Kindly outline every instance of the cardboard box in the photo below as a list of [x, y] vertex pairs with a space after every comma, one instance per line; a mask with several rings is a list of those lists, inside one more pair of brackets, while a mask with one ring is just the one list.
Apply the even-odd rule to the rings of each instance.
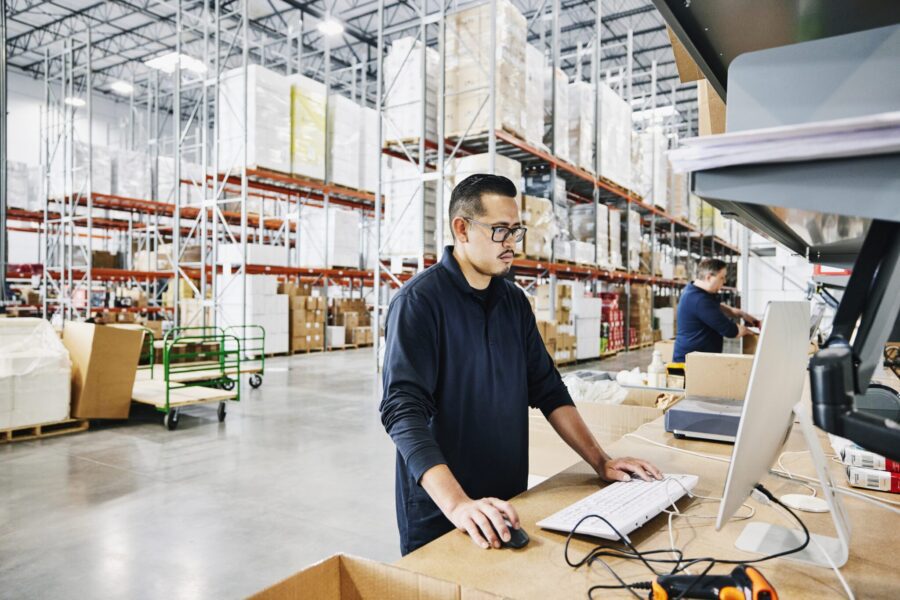
[[687, 354], [685, 370], [686, 378], [686, 393], [690, 396], [702, 396], [723, 398], [741, 401], [744, 399], [749, 381], [753, 360], [752, 355], [691, 352]]
[[289, 311], [306, 311], [308, 308], [307, 301], [307, 297], [301, 296], [290, 296], [289, 305]]
[[670, 27], [666, 27], [672, 48], [679, 78], [682, 83], [697, 81], [705, 77], [699, 67], [690, 55], [685, 47], [677, 37], [674, 32]]
[[759, 338], [759, 335], [748, 335], [742, 338], [742, 353], [746, 355], [751, 355], [755, 354]]
[[349, 331], [358, 327], [359, 325], [359, 315], [355, 312], [347, 312], [343, 313], [336, 314], [335, 324], [344, 326]]
[[338, 554], [306, 568], [276, 584], [252, 596], [252, 600], [297, 600], [301, 599], [318, 600], [379, 600], [386, 597], [395, 600], [484, 600], [499, 599], [500, 597], [414, 572], [395, 566], [346, 555]]
[[124, 419], [128, 417], [136, 372], [142, 345], [143, 331], [101, 326], [87, 323], [66, 322], [63, 333], [63, 343], [68, 350], [72, 361], [72, 393], [71, 416], [75, 418], [93, 418]]
[[317, 333], [318, 334], [308, 335], [307, 337], [310, 350], [319, 350], [324, 349], [324, 345], [325, 339], [323, 334]]
[[292, 352], [303, 351], [307, 351], [309, 348], [309, 342], [306, 335], [299, 335], [301, 336], [292, 337], [290, 346]]
[[725, 103], [708, 81], [704, 79], [698, 83], [698, 127], [700, 136], [725, 133], [726, 111]]

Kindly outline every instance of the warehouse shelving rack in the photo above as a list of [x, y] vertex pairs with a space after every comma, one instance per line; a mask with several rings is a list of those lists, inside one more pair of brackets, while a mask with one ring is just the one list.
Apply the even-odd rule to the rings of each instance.
[[[444, 231], [443, 216], [445, 185], [452, 159], [465, 155], [488, 153], [491, 171], [495, 170], [495, 156], [502, 155], [519, 161], [524, 172], [549, 172], [552, 184], [558, 177], [565, 180], [569, 199], [575, 203], [592, 203], [596, 207], [601, 203], [623, 209], [623, 237], [628, 240], [631, 210], [641, 215], [642, 230], [649, 239], [652, 256], [660, 244], [667, 244], [676, 262], [686, 260], [689, 273], [692, 261], [703, 255], [707, 243], [711, 253], [730, 260], [742, 252], [739, 248], [720, 239], [704, 235], [702, 228], [647, 202], [634, 192], [599, 176], [602, 146], [597, 82], [602, 78], [602, 50], [603, 13], [601, 0], [593, 1], [594, 27], [587, 44], [576, 49], [577, 73], [580, 78], [582, 61], [589, 56], [589, 72], [595, 100], [594, 163], [593, 173], [560, 158], [555, 150], [553, 130], [556, 111], [555, 85], [551, 85], [553, 107], [545, 135], [546, 147], [538, 147], [497, 126], [495, 62], [490, 64], [482, 110], [488, 110], [487, 130], [453, 136], [445, 135], [446, 92], [445, 73], [448, 5], [440, 1], [436, 11], [428, 12], [432, 4], [424, 1], [406, 5], [414, 13], [405, 25], [390, 27], [391, 35], [410, 30], [420, 47], [422, 71], [420, 98], [426, 102], [426, 48], [436, 48], [438, 53], [437, 139], [427, 139], [425, 112], [422, 108], [421, 135], [408, 142], [386, 140], [380, 128], [378, 133], [386, 155], [408, 160], [417, 167], [420, 178], [419, 191], [408, 202], [419, 202], [419, 214], [424, 215], [424, 184], [437, 180], [435, 247], [440, 253]], [[675, 295], [686, 282], [633, 272], [626, 260], [625, 269], [608, 269], [559, 263], [552, 256], [550, 261], [517, 260], [514, 264], [517, 276], [533, 281], [548, 279], [553, 290], [558, 278], [577, 278], [589, 281], [597, 292], [603, 282], [623, 284], [626, 290], [626, 302], [630, 303], [630, 284], [639, 282], [672, 289], [669, 295]], [[560, 0], [551, 0], [542, 3], [529, 21], [529, 34], [536, 33], [545, 54], [550, 56], [550, 72], [555, 73], [560, 64]], [[376, 106], [383, 115], [386, 109], [387, 94], [394, 82], [385, 80], [384, 67], [386, 26], [384, 1], [379, 1], [376, 23], [378, 27]], [[629, 29], [624, 44], [628, 62], [618, 76], [627, 88], [627, 100], [634, 107], [633, 82], [638, 75], [632, 71], [634, 33]], [[653, 60], [648, 75], [653, 83], [644, 108], [653, 112], [657, 107], [657, 62]], [[491, 15], [490, 56], [496, 56], [497, 0], [488, 0]], [[376, 236], [379, 253], [376, 270], [386, 269], [389, 258], [381, 253], [387, 244], [379, 227]], [[375, 324], [387, 302], [376, 277]], [[419, 271], [433, 258], [425, 255], [424, 235], [420, 253], [410, 261]], [[531, 31], [540, 23], [550, 23], [550, 31]], [[679, 124], [666, 123], [668, 130], [677, 132]], [[383, 199], [379, 189], [376, 210], [380, 211]], [[626, 336], [629, 329], [629, 311], [626, 305]], [[730, 285], [725, 291], [736, 296], [736, 288]], [[379, 342], [376, 335], [375, 351], [376, 361], [379, 353]], [[671, 106], [676, 107], [674, 87]], [[551, 292], [551, 313], [555, 295]], [[379, 181], [385, 183], [380, 170]]]

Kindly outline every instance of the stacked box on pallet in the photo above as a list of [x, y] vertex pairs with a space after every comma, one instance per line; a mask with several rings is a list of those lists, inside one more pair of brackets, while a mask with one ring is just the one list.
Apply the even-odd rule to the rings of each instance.
[[576, 165], [590, 172], [594, 172], [594, 100], [593, 87], [585, 81], [576, 81], [569, 85], [568, 98], [568, 126], [569, 148], [569, 160]]
[[689, 212], [688, 197], [689, 199], [688, 186], [689, 181], [686, 173], [673, 173], [670, 166], [668, 168], [668, 180], [669, 184], [668, 193], [668, 212], [673, 216], [680, 219], [688, 220], [689, 216]]
[[[426, 254], [435, 254], [435, 228], [436, 219], [435, 208], [437, 192], [436, 181], [423, 182], [417, 167], [408, 161], [396, 158], [384, 157], [384, 161], [382, 190], [385, 209], [382, 239], [383, 254], [388, 256], [405, 257], [418, 256], [423, 249]], [[453, 244], [445, 233], [444, 244]]]
[[539, 333], [547, 351], [554, 361], [556, 360], [557, 342], [557, 333], [555, 321], [549, 320], [537, 319], [536, 324]]
[[609, 220], [610, 262], [613, 269], [623, 269], [624, 265], [622, 255], [622, 244], [621, 242], [622, 228], [621, 220], [622, 214], [620, 210], [616, 208], [609, 208]]
[[244, 276], [239, 274], [223, 274], [218, 277], [218, 291], [220, 299], [218, 306], [218, 324], [223, 327], [245, 325], [258, 325], [265, 329], [265, 350], [266, 354], [287, 352], [289, 348], [289, 301], [287, 296], [278, 294], [278, 284], [276, 276], [266, 275], [246, 275], [246, 294], [244, 286]]
[[539, 260], [550, 260], [552, 250], [552, 242], [558, 230], [555, 220], [552, 201], [547, 199], [523, 194], [522, 199], [522, 209], [521, 214], [523, 225], [528, 229], [520, 249], [527, 258]]
[[289, 305], [290, 311], [289, 320], [290, 352], [303, 352], [313, 350], [319, 350], [324, 348], [324, 330], [326, 319], [326, 298], [310, 296], [310, 287], [306, 284], [298, 285], [290, 283], [284, 285], [283, 291], [289, 298]]
[[633, 166], [635, 170], [634, 184], [636, 192], [643, 197], [645, 201], [663, 209], [667, 208], [668, 178], [668, 170], [666, 156], [668, 145], [667, 139], [661, 127], [657, 125], [651, 125], [641, 132], [633, 134]]
[[[245, 91], [243, 67], [226, 71], [220, 79], [217, 117], [222, 150], [220, 154], [220, 170], [238, 172], [244, 166], [250, 169], [260, 168], [286, 173], [291, 172], [291, 83], [286, 77], [258, 65], [249, 65], [246, 72], [247, 82]], [[246, 131], [247, 139], [246, 152], [248, 161], [243, 165], [243, 139]], [[246, 124], [243, 117], [245, 108], [244, 100], [246, 92]]]
[[7, 161], [7, 191], [8, 207], [42, 212], [44, 204], [39, 198], [41, 187], [39, 166], [32, 166], [25, 163], [14, 161]]
[[575, 359], [580, 360], [600, 357], [601, 338], [602, 300], [586, 293], [583, 284], [577, 282], [573, 287], [572, 308], [574, 319], [576, 341], [575, 346]]
[[330, 172], [327, 178], [333, 183], [354, 189], [360, 189], [361, 145], [362, 141], [362, 122], [361, 107], [350, 99], [340, 94], [332, 94], [329, 99], [327, 126], [329, 145]]
[[[202, 184], [205, 178], [204, 167], [196, 163], [185, 162], [181, 165], [180, 180], [180, 201], [182, 205], [200, 204], [203, 198]], [[174, 203], [176, 186], [175, 159], [170, 156], [159, 156], [156, 160], [156, 175], [157, 188], [151, 199], [162, 202]], [[118, 168], [116, 177], [121, 178], [122, 171]]]
[[[568, 125], [569, 105], [568, 90], [569, 92], [568, 78], [562, 70], [547, 67], [544, 79], [544, 123], [552, 122], [552, 136], [548, 133], [544, 139], [545, 144], [552, 149], [555, 155], [564, 160], [571, 160], [569, 149], [569, 130]], [[553, 96], [555, 92], [556, 111], [553, 110]]]
[[114, 194], [122, 197], [140, 199], [148, 199], [152, 196], [151, 185], [151, 167], [149, 155], [143, 152], [124, 150], [116, 150], [113, 166], [113, 184]]
[[359, 188], [365, 191], [375, 192], [378, 186], [378, 162], [382, 155], [378, 138], [378, 112], [374, 109], [362, 106], [360, 110], [361, 124], [361, 133], [362, 137], [359, 150], [360, 156], [360, 165]]
[[[389, 142], [418, 140], [423, 134], [423, 124], [425, 138], [429, 140], [437, 140], [437, 99], [439, 55], [433, 48], [426, 48], [424, 57], [425, 65], [425, 81], [423, 90], [422, 69], [423, 54], [421, 42], [411, 37], [404, 37], [393, 42], [384, 60], [384, 79], [387, 92], [384, 104], [384, 140]], [[423, 92], [426, 99], [423, 105]]]
[[290, 172], [296, 176], [321, 180], [325, 180], [326, 148], [326, 89], [324, 84], [299, 74], [295, 74], [287, 77], [290, 88]]
[[635, 210], [631, 210], [627, 212], [628, 216], [628, 234], [627, 241], [628, 263], [629, 268], [633, 271], [640, 271], [641, 263], [641, 251], [642, 247], [641, 243], [642, 239], [641, 234], [641, 215]]
[[544, 125], [544, 105], [546, 61], [541, 50], [530, 44], [526, 44], [526, 71], [524, 113], [525, 140], [537, 147], [543, 147]]
[[348, 267], [360, 268], [360, 215], [358, 211], [329, 207], [326, 227], [326, 217], [324, 208], [304, 206], [299, 213], [300, 239], [299, 262], [301, 267], [316, 268]]
[[446, 132], [451, 136], [488, 131], [490, 110], [484, 103], [490, 83], [489, 74], [493, 62], [496, 75], [494, 88], [495, 116], [494, 129], [504, 129], [524, 139], [523, 113], [525, 105], [526, 40], [527, 20], [509, 0], [499, 0], [496, 4], [496, 52], [492, 56], [490, 43], [492, 23], [490, 3], [459, 11], [447, 17], [446, 50]]
[[70, 406], [71, 364], [68, 352], [48, 321], [38, 318], [17, 318], [13, 319], [0, 319], [0, 430], [61, 421], [68, 419]]
[[672, 307], [662, 307], [653, 309], [653, 315], [657, 322], [658, 328], [661, 334], [661, 339], [666, 340], [671, 339], [675, 337], [675, 309]]
[[113, 173], [112, 154], [108, 148], [96, 145], [89, 147], [85, 142], [74, 142], [72, 146], [73, 153], [72, 158], [74, 167], [71, 176], [71, 180], [67, 182], [62, 157], [62, 152], [58, 152], [50, 168], [49, 198], [59, 198], [76, 194], [82, 195], [87, 192], [87, 164], [91, 161], [91, 186], [93, 194], [113, 194]]
[[652, 289], [650, 285], [632, 283], [629, 306], [630, 327], [634, 329], [634, 334], [629, 341], [629, 345], [643, 345], [652, 342], [653, 332], [652, 316], [653, 304]]
[[600, 294], [602, 305], [601, 352], [616, 352], [624, 348], [624, 313], [619, 304], [619, 295], [614, 292], [606, 292]]
[[600, 156], [599, 175], [629, 190], [632, 186], [631, 136], [632, 127], [632, 110], [629, 104], [604, 83], [600, 82], [598, 92], [601, 104], [600, 111]]
[[[452, 182], [454, 186], [473, 174], [491, 173], [489, 154], [474, 154], [456, 159], [451, 167]], [[504, 176], [510, 179], [521, 194], [522, 188], [522, 178], [521, 163], [515, 160], [502, 155], [496, 155], [495, 160], [493, 174]], [[443, 214], [448, 216], [451, 196], [445, 189]], [[445, 217], [444, 240], [452, 240], [450, 224]]]
[[[246, 248], [246, 264], [274, 266], [287, 266], [286, 248], [269, 244], [247, 243]], [[240, 244], [230, 243], [219, 243], [218, 248], [218, 264], [223, 265], [238, 265], [243, 264], [242, 255], [244, 247]]]
[[596, 222], [597, 264], [599, 267], [607, 269], [611, 267], [610, 256], [610, 240], [609, 217], [609, 209], [607, 205], [598, 203], [597, 208]]

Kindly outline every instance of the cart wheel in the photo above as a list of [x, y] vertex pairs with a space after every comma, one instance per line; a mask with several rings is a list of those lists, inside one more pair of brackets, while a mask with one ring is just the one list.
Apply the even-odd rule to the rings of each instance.
[[234, 389], [235, 385], [235, 381], [230, 379], [228, 379], [220, 384], [221, 388], [226, 391], [230, 391]]
[[251, 387], [255, 389], [261, 387], [263, 380], [261, 374], [252, 374], [249, 379], [249, 383]]
[[177, 411], [173, 409], [166, 413], [164, 417], [163, 422], [166, 428], [171, 431], [176, 429], [178, 425], [179, 420]]
[[223, 401], [219, 403], [217, 412], [218, 416], [218, 422], [224, 422], [227, 414], [226, 411], [226, 403]]

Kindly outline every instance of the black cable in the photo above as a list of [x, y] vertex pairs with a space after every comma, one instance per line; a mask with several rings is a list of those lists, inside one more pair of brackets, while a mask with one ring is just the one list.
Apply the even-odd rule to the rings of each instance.
[[[687, 569], [696, 564], [708, 562], [709, 564], [675, 600], [682, 600], [709, 573], [716, 564], [726, 564], [739, 565], [759, 563], [802, 551], [809, 545], [811, 538], [808, 528], [796, 513], [778, 499], [760, 483], [754, 487], [769, 500], [782, 508], [792, 516], [802, 529], [805, 537], [804, 541], [797, 547], [754, 559], [718, 559], [713, 557], [685, 558], [679, 549], [659, 549], [640, 551], [630, 542], [605, 518], [596, 514], [587, 515], [579, 520], [567, 536], [564, 548], [564, 556], [567, 564], [575, 569], [586, 564], [590, 566], [596, 559], [619, 581], [619, 585], [594, 585], [588, 591], [588, 599], [593, 600], [593, 591], [603, 589], [627, 589], [638, 598], [635, 589], [651, 589], [651, 582], [646, 581], [626, 583], [602, 557], [606, 556], [628, 560], [640, 560], [656, 577], [661, 576], [650, 563], [675, 564], [668, 574], [674, 575]], [[572, 562], [569, 557], [569, 545], [579, 526], [586, 520], [593, 518], [603, 521], [619, 538], [619, 542], [627, 546], [628, 551], [603, 544], [594, 547], [579, 562]], [[674, 554], [678, 557], [674, 559], [654, 558], [650, 556], [661, 553]]]

